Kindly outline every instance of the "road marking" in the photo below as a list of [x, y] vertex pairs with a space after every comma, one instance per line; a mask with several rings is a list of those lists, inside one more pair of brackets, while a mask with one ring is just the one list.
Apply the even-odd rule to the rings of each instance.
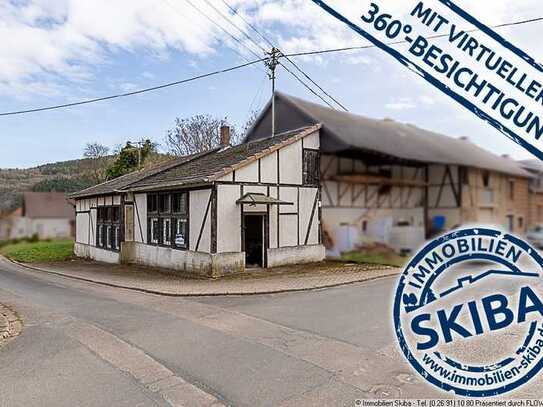
[[147, 389], [159, 395], [172, 407], [205, 406], [224, 406], [220, 400], [179, 377], [173, 372], [141, 350], [111, 334], [91, 324], [76, 321], [68, 324], [65, 329], [66, 334], [81, 343], [103, 359], [120, 370], [129, 374]]

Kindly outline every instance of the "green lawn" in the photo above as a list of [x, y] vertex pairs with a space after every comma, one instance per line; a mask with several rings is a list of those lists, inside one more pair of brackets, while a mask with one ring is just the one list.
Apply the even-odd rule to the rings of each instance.
[[28, 263], [63, 261], [73, 257], [73, 252], [74, 242], [71, 240], [54, 240], [50, 241], [30, 242], [22, 242], [14, 244], [10, 244], [0, 248], [0, 254], [19, 262]]
[[407, 262], [407, 258], [397, 255], [393, 253], [383, 253], [385, 254], [377, 253], [355, 252], [348, 252], [350, 253], [345, 253], [341, 256], [341, 260], [356, 263], [375, 264], [393, 266], [398, 267], [402, 267]]

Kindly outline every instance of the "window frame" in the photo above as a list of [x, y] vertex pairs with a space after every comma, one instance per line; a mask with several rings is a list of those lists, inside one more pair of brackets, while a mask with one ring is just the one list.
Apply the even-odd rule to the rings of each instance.
[[[156, 206], [156, 211], [147, 212], [147, 245], [156, 246], [170, 248], [178, 250], [190, 250], [189, 229], [189, 206], [190, 190], [182, 191], [158, 192], [147, 194], [147, 199], [155, 200]], [[175, 243], [177, 232], [178, 221], [185, 221], [185, 242], [182, 246]], [[166, 224], [169, 228], [169, 232], [166, 236]], [[179, 206], [176, 205], [176, 198], [179, 198]], [[158, 230], [155, 231], [155, 223], [152, 222], [156, 222]], [[148, 203], [148, 209], [153, 204]], [[156, 235], [159, 239], [153, 239]]]
[[96, 226], [95, 247], [104, 250], [116, 252], [120, 252], [122, 240], [122, 210], [121, 205], [101, 205], [96, 207], [97, 211], [96, 220]]
[[302, 184], [305, 186], [320, 186], [320, 150], [316, 149], [302, 148]]

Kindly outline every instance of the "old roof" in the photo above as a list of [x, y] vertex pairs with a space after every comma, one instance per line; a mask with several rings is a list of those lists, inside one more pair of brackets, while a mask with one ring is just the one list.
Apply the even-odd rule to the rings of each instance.
[[212, 150], [204, 153], [181, 157], [176, 158], [152, 167], [136, 171], [114, 179], [88, 188], [70, 195], [71, 198], [79, 198], [103, 195], [115, 193], [119, 191], [133, 183], [167, 170], [176, 167], [202, 155], [216, 150]]
[[539, 173], [543, 173], [543, 163], [541, 160], [537, 159], [531, 159], [529, 160], [522, 160], [518, 161], [521, 166], [529, 171], [531, 171]]
[[[335, 110], [278, 92], [276, 96], [277, 125], [279, 129], [294, 125], [321, 123], [321, 152], [335, 153], [355, 149], [382, 154], [404, 160], [421, 163], [463, 165], [526, 177], [531, 176], [516, 162], [489, 152], [466, 140], [456, 139], [419, 128], [413, 125], [400, 123], [389, 119], [381, 120], [371, 119], [355, 114]], [[265, 137], [268, 133], [270, 104], [269, 103], [250, 132], [247, 141]]]
[[212, 182], [256, 160], [319, 130], [321, 125], [314, 125], [282, 133], [272, 137], [218, 150], [189, 161], [184, 164], [156, 174], [133, 183], [122, 189], [131, 191], [146, 190], [154, 190], [187, 185], [202, 184]]
[[23, 216], [30, 218], [59, 218], [74, 219], [74, 207], [69, 202], [64, 192], [25, 192], [23, 195]]
[[320, 125], [313, 125], [282, 133], [270, 138], [255, 141], [232, 147], [219, 148], [191, 156], [179, 158], [151, 169], [138, 171], [73, 194], [69, 197], [78, 198], [108, 194], [125, 191], [142, 191], [166, 189], [189, 185], [210, 183], [268, 154], [311, 134], [320, 129]]

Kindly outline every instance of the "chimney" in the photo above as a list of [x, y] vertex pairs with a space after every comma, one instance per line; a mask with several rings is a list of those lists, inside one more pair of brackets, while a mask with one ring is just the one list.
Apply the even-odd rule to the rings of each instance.
[[230, 127], [225, 125], [222, 125], [220, 129], [220, 145], [224, 147], [230, 146]]

